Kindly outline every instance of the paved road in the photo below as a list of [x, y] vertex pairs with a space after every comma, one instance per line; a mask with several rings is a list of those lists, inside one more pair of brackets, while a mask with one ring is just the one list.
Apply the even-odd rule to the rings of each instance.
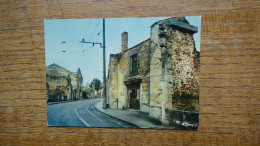
[[96, 103], [101, 101], [102, 99], [98, 98], [100, 99], [90, 99], [71, 102], [62, 103], [49, 105], [47, 107], [47, 114], [48, 126], [69, 126], [90, 127], [118, 127], [137, 128], [129, 124], [110, 117], [106, 115], [95, 110], [94, 106]]

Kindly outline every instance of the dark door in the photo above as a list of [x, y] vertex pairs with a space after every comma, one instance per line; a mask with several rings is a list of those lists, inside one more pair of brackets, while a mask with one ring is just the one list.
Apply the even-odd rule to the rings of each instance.
[[137, 89], [131, 89], [130, 96], [130, 108], [133, 109], [138, 109], [139, 111], [140, 107], [140, 102], [138, 98], [137, 100]]

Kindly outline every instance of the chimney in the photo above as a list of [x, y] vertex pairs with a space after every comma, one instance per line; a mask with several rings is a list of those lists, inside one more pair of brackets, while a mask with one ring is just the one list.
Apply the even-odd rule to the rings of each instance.
[[121, 35], [122, 39], [122, 45], [121, 49], [122, 53], [126, 50], [128, 49], [128, 33], [127, 32], [123, 32]]

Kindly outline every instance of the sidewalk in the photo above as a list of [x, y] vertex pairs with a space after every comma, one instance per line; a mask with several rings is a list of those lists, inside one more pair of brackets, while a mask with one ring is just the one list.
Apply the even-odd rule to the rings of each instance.
[[130, 110], [132, 109], [124, 110], [119, 110], [107, 109], [103, 109], [102, 104], [102, 102], [97, 102], [99, 103], [95, 104], [95, 109], [96, 109], [101, 112], [117, 119], [133, 124], [140, 128], [148, 128], [165, 129], [169, 129], [169, 127], [166, 127], [162, 125], [158, 125], [150, 120], [149, 117], [149, 115], [140, 111], [136, 110]]

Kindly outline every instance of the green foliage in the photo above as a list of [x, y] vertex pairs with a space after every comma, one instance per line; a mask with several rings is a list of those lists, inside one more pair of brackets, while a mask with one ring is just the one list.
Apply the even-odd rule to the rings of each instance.
[[173, 105], [175, 105], [176, 106], [178, 110], [192, 111], [196, 111], [196, 105], [198, 104], [198, 100], [199, 100], [198, 96], [196, 96], [192, 94], [184, 92], [176, 92], [175, 94], [174, 92], [173, 101]]
[[91, 83], [91, 87], [92, 87], [94, 82], [95, 82], [95, 88], [94, 86], [95, 90], [98, 90], [102, 88], [102, 84], [100, 80], [96, 78], [95, 77]]

